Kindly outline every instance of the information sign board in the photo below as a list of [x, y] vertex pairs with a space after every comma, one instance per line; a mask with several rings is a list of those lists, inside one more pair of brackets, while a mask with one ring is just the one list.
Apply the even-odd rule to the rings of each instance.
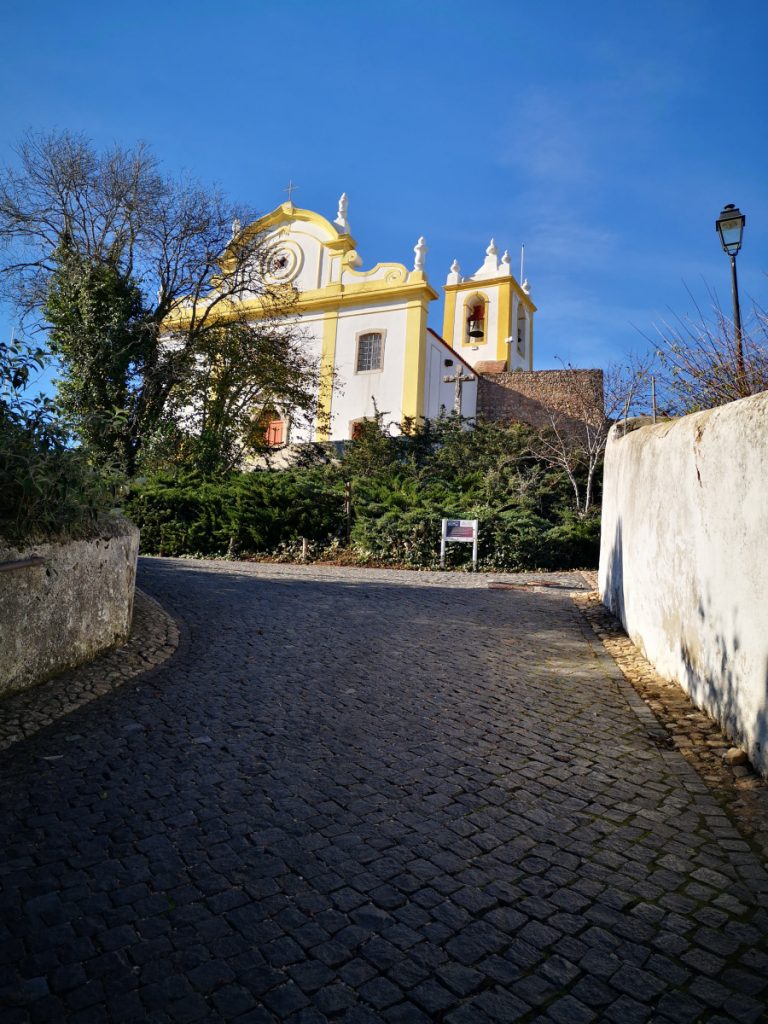
[[471, 520], [451, 519], [443, 518], [442, 523], [441, 550], [441, 568], [445, 565], [446, 543], [471, 543], [473, 547], [472, 556], [473, 568], [477, 568], [479, 520]]

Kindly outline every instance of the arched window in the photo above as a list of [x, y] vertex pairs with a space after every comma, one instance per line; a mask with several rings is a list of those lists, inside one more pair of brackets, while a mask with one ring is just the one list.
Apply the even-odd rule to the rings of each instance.
[[466, 300], [464, 307], [464, 319], [465, 323], [463, 344], [474, 345], [482, 344], [486, 337], [487, 324], [486, 320], [487, 298], [482, 295], [473, 295]]

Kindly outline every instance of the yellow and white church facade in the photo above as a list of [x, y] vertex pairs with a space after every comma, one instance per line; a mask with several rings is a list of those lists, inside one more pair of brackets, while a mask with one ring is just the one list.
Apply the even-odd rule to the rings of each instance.
[[320, 365], [319, 413], [311, 422], [289, 416], [271, 426], [273, 444], [344, 440], [355, 437], [359, 423], [380, 413], [394, 426], [450, 413], [456, 406], [456, 374], [464, 378], [459, 386], [462, 416], [473, 418], [477, 410], [477, 364], [492, 361], [496, 370], [532, 369], [533, 319], [535, 308], [526, 286], [513, 278], [508, 252], [499, 259], [493, 239], [477, 272], [464, 278], [455, 260], [444, 287], [444, 322], [442, 336], [428, 326], [429, 307], [438, 297], [424, 270], [427, 248], [423, 237], [416, 242], [412, 269], [400, 263], [379, 263], [365, 270], [349, 225], [347, 196], [342, 194], [334, 221], [288, 202], [240, 230], [256, 236], [267, 253], [271, 283], [293, 286], [296, 298], [293, 307], [307, 346]]

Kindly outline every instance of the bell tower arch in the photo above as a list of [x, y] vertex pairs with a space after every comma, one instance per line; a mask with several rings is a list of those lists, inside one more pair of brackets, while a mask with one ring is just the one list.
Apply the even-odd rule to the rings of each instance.
[[499, 370], [533, 369], [533, 316], [537, 309], [531, 298], [527, 280], [521, 285], [512, 275], [508, 250], [499, 259], [495, 241], [491, 239], [482, 265], [474, 274], [462, 277], [458, 261], [453, 262], [444, 288], [445, 296], [443, 338], [472, 366], [481, 361], [490, 361], [499, 364]]

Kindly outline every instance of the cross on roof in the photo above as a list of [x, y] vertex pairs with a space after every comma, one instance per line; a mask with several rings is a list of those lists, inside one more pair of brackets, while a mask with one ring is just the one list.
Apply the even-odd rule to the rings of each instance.
[[283, 190], [288, 193], [288, 202], [292, 202], [292, 193], [299, 188], [289, 179], [288, 186]]

